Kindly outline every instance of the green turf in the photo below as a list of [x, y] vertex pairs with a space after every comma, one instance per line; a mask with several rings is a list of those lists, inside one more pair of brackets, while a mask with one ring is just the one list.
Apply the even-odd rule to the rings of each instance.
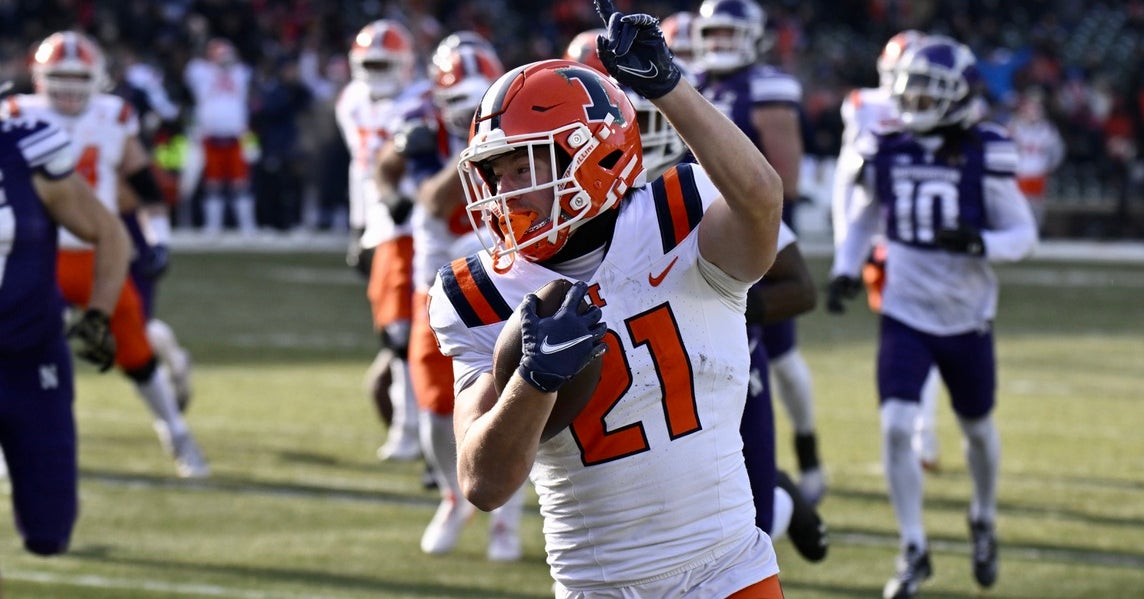
[[[122, 376], [99, 376], [88, 366], [79, 367], [77, 410], [81, 435], [82, 511], [70, 554], [47, 560], [22, 552], [6, 501], [0, 509], [0, 563], [6, 599], [210, 597], [264, 599], [398, 597], [535, 598], [552, 596], [533, 496], [524, 520], [525, 560], [516, 564], [493, 564], [484, 559], [486, 517], [478, 514], [454, 555], [434, 558], [421, 555], [417, 541], [436, 504], [436, 495], [420, 488], [420, 464], [379, 464], [373, 454], [385, 435], [361, 386], [374, 346], [362, 281], [334, 254], [179, 254], [162, 291], [161, 313], [195, 355], [196, 398], [188, 417], [214, 467], [215, 477], [203, 482], [178, 481], [155, 440], [144, 408]], [[988, 598], [1144, 597], [1144, 412], [1139, 403], [1144, 374], [1144, 267], [1037, 262], [999, 269], [1004, 285], [997, 328], [1000, 369], [999, 423], [1004, 451], [1000, 492], [1001, 578]], [[896, 532], [881, 476], [872, 366], [875, 319], [857, 302], [844, 318], [817, 311], [800, 321], [800, 343], [814, 373], [822, 454], [832, 486], [822, 508], [835, 540], [827, 561], [813, 566], [802, 562], [786, 540], [777, 543], [787, 598], [879, 597], [896, 551]], [[945, 405], [939, 410], [943, 473], [926, 478], [926, 523], [933, 542], [935, 574], [922, 596], [948, 599], [981, 596], [971, 580], [964, 517], [969, 490], [956, 422]], [[792, 464], [789, 425], [778, 414], [780, 462]], [[812, 262], [821, 280], [826, 262]]]

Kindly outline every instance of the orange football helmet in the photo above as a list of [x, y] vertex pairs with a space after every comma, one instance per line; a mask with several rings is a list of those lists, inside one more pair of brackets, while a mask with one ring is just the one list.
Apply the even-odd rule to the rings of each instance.
[[[530, 261], [543, 261], [555, 255], [566, 243], [570, 233], [602, 212], [616, 207], [629, 189], [645, 182], [640, 138], [631, 102], [614, 81], [581, 63], [563, 60], [547, 60], [524, 65], [504, 74], [486, 92], [474, 117], [469, 146], [460, 153], [458, 168], [465, 190], [470, 221], [493, 257], [496, 270], [508, 269], [518, 252]], [[487, 161], [515, 151], [528, 152], [532, 185], [502, 193]], [[528, 210], [514, 213], [510, 204], [515, 198], [540, 190], [552, 190], [552, 207], [546, 218]], [[544, 160], [551, 171], [551, 182], [538, 177], [537, 165]]]
[[693, 28], [694, 14], [685, 10], [672, 14], [661, 22], [661, 30], [669, 49], [677, 61], [686, 69], [692, 70], [695, 57], [695, 47], [693, 39]]
[[885, 45], [877, 60], [877, 69], [879, 76], [880, 86], [885, 89], [889, 89], [893, 82], [896, 70], [903, 55], [911, 48], [915, 46], [924, 39], [925, 34], [916, 30], [904, 30], [894, 35]]
[[583, 31], [575, 36], [566, 49], [563, 56], [563, 60], [575, 61], [591, 67], [607, 76], [611, 76], [598, 56], [597, 37], [601, 35], [607, 35], [607, 30], [600, 28]]
[[496, 55], [495, 46], [482, 35], [474, 31], [468, 30], [460, 30], [452, 33], [443, 39], [438, 45], [434, 54], [441, 53], [464, 46], [480, 46]]
[[393, 20], [381, 19], [368, 24], [356, 35], [350, 51], [351, 72], [354, 79], [365, 82], [369, 87], [371, 94], [376, 98], [392, 97], [411, 82], [415, 60], [412, 35], [404, 26]]
[[47, 95], [53, 108], [65, 115], [77, 115], [85, 110], [92, 96], [104, 88], [106, 84], [105, 61], [102, 52], [97, 44], [82, 33], [66, 31], [52, 34], [39, 45], [33, 55], [31, 71], [37, 92]]
[[466, 44], [450, 47], [438, 46], [429, 69], [433, 85], [432, 98], [450, 134], [462, 138], [467, 138], [474, 113], [484, 93], [492, 83], [504, 73], [504, 67], [491, 46]]

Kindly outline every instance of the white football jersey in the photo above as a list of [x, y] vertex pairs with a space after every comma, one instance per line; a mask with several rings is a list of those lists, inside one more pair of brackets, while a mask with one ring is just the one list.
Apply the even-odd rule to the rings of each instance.
[[195, 100], [194, 117], [194, 128], [196, 135], [203, 137], [239, 137], [247, 133], [249, 117], [248, 96], [251, 80], [251, 69], [244, 64], [238, 63], [225, 67], [197, 57], [188, 63], [184, 72], [184, 80]]
[[[349, 224], [352, 229], [367, 229], [362, 241], [363, 247], [372, 247], [397, 235], [409, 234], [408, 224], [396, 229], [387, 209], [381, 205], [379, 191], [376, 179], [379, 153], [397, 131], [402, 122], [402, 117], [421, 102], [429, 89], [428, 80], [419, 80], [393, 98], [373, 99], [365, 82], [355, 80], [346, 85], [339, 96], [335, 106], [336, 120], [351, 156], [349, 171]], [[413, 190], [408, 183], [402, 182], [404, 192], [412, 197]]]
[[1013, 140], [1017, 144], [1018, 156], [1016, 175], [1021, 178], [1045, 177], [1055, 169], [1063, 160], [1065, 152], [1064, 142], [1055, 126], [1048, 119], [1031, 122], [1014, 118], [1008, 127]]
[[[46, 96], [37, 94], [11, 96], [8, 100], [10, 112], [52, 122], [67, 132], [71, 137], [76, 158], [75, 170], [90, 184], [101, 203], [114, 214], [118, 214], [119, 171], [126, 142], [140, 131], [138, 119], [130, 104], [120, 97], [109, 94], [94, 94], [87, 107], [81, 114], [74, 116], [63, 115], [54, 110]], [[92, 247], [61, 227], [59, 241], [60, 248], [73, 249]]]
[[[590, 300], [601, 308], [608, 328], [602, 377], [593, 398], [570, 427], [540, 445], [531, 476], [539, 495], [551, 575], [569, 589], [594, 589], [647, 581], [670, 573], [693, 569], [757, 535], [751, 491], [744, 464], [739, 427], [747, 391], [749, 360], [744, 313], [747, 283], [736, 281], [700, 257], [696, 229], [703, 214], [719, 193], [699, 165], [679, 165], [649, 185], [633, 191], [621, 205], [611, 243], [599, 267], [588, 280]], [[505, 321], [526, 294], [563, 275], [519, 257], [508, 273], [496, 274], [485, 251], [443, 267], [430, 293], [430, 320], [443, 353], [453, 357], [456, 386], [461, 389], [491, 368], [494, 345]], [[736, 575], [721, 577], [710, 596], [725, 596], [779, 571], [769, 539], [747, 581]]]

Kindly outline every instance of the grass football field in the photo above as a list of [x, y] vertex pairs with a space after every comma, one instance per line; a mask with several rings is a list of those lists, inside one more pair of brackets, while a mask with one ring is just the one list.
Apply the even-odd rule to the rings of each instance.
[[[190, 482], [176, 479], [153, 434], [145, 408], [123, 377], [79, 365], [76, 408], [80, 432], [81, 514], [68, 555], [43, 560], [22, 551], [7, 499], [0, 502], [0, 569], [6, 599], [132, 599], [224, 597], [246, 599], [454, 598], [525, 599], [552, 597], [534, 495], [523, 521], [525, 559], [515, 564], [490, 563], [484, 558], [487, 518], [478, 513], [454, 554], [443, 557], [422, 556], [417, 542], [437, 503], [437, 493], [420, 488], [420, 463], [379, 463], [373, 454], [385, 436], [361, 383], [377, 343], [370, 329], [363, 283], [337, 253], [179, 253], [161, 291], [160, 313], [195, 356], [195, 398], [187, 417], [215, 471], [210, 480]], [[998, 420], [1003, 444], [999, 524], [1002, 569], [997, 586], [982, 593], [972, 582], [964, 517], [970, 490], [957, 425], [947, 404], [939, 409], [943, 471], [926, 477], [926, 519], [936, 571], [921, 596], [945, 599], [980, 597], [1015, 599], [1144, 597], [1144, 265], [1032, 261], [998, 269], [1003, 285], [997, 332], [1000, 369]], [[786, 539], [777, 543], [785, 593], [790, 599], [879, 597], [897, 551], [896, 532], [881, 473], [873, 369], [875, 321], [858, 300], [843, 318], [818, 310], [800, 320], [799, 339], [814, 376], [821, 451], [831, 486], [821, 509], [832, 530], [829, 558], [815, 566], [802, 561]], [[787, 418], [776, 403], [780, 463], [791, 469], [793, 451]], [[825, 280], [826, 260], [813, 260], [820, 281]]]

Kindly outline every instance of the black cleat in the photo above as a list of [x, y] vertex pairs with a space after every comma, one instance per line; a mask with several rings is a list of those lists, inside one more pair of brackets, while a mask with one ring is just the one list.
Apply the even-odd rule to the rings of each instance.
[[426, 462], [421, 475], [421, 485], [423, 489], [429, 491], [436, 490], [439, 488], [433, 467], [427, 462]]
[[825, 523], [817, 512], [815, 508], [802, 494], [798, 487], [785, 472], [779, 471], [777, 475], [777, 484], [790, 495], [793, 502], [793, 511], [787, 533], [796, 549], [804, 559], [810, 562], [819, 562], [826, 557], [829, 545], [828, 531]]
[[909, 545], [903, 554], [898, 557], [897, 572], [886, 584], [883, 591], [883, 599], [911, 599], [916, 596], [921, 583], [932, 576], [932, 568], [928, 551], [919, 550], [915, 545]]
[[971, 519], [969, 524], [974, 577], [979, 585], [984, 588], [990, 587], [996, 582], [999, 568], [997, 541], [994, 527], [992, 522], [981, 520], [976, 521]]

